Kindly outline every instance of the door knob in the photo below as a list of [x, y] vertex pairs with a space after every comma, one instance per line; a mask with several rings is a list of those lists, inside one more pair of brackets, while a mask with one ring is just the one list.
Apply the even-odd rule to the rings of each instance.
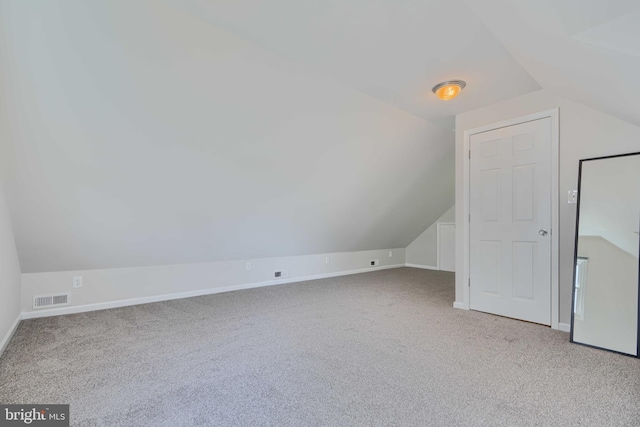
[[542, 236], [546, 236], [548, 233], [548, 231], [547, 230], [543, 228], [544, 229], [539, 230], [539, 234]]

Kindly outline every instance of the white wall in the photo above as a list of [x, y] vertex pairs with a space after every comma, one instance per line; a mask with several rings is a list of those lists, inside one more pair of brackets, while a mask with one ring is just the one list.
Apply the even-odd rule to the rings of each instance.
[[573, 337], [575, 341], [634, 355], [637, 353], [638, 321], [638, 257], [633, 256], [599, 236], [579, 236], [579, 256], [588, 258], [587, 275], [584, 300], [584, 318], [580, 319], [576, 317], [574, 323]]
[[[567, 190], [577, 189], [578, 169], [578, 159], [640, 151], [640, 127], [633, 125], [577, 103], [554, 95], [546, 90], [541, 90], [529, 94], [483, 108], [458, 115], [456, 119], [456, 222], [460, 223], [464, 220], [463, 203], [463, 189], [466, 184], [463, 180], [463, 168], [464, 156], [463, 143], [464, 131], [493, 123], [559, 107], [560, 111], [559, 205], [559, 241], [560, 247], [559, 260], [560, 278], [559, 319], [561, 323], [570, 324], [571, 301], [573, 272], [576, 205], [567, 203]], [[456, 264], [460, 268], [467, 263], [463, 254], [463, 228], [458, 226], [456, 234]], [[456, 276], [456, 303], [465, 304], [464, 288], [466, 284], [461, 274]]]
[[11, 86], [6, 77], [6, 35], [0, 30], [0, 357], [20, 320], [21, 306], [20, 302], [21, 294], [21, 268], [17, 252], [13, 226], [5, 192], [5, 186], [10, 163], [9, 142], [12, 138], [10, 131], [10, 122], [9, 113], [15, 106], [10, 103], [6, 95]]
[[3, 49], [4, 99], [12, 153], [7, 191], [22, 269], [25, 273], [182, 264], [405, 247], [454, 201], [454, 152], [452, 132], [312, 72], [302, 65], [231, 34], [163, 2], [149, 0], [117, 1], [51, 0], [0, 2], [0, 24], [6, 37]]
[[432, 224], [410, 244], [406, 247], [406, 260], [407, 264], [417, 265], [436, 269], [438, 252], [437, 243], [437, 224], [443, 222], [451, 223], [455, 222], [455, 206], [453, 206]]
[[1, 355], [9, 341], [20, 319], [20, 300], [21, 290], [20, 286], [21, 272], [15, 245], [14, 237], [8, 210], [6, 204], [4, 194], [0, 185], [0, 355]]
[[[208, 294], [246, 288], [292, 282], [395, 267], [402, 267], [405, 263], [405, 249], [386, 249], [380, 250], [287, 257], [162, 266], [39, 273], [22, 274], [22, 309], [26, 318], [84, 311]], [[71, 305], [52, 309], [32, 309], [33, 295], [57, 293], [71, 293]], [[83, 287], [74, 289], [71, 284], [75, 276], [83, 277]], [[288, 270], [288, 278], [278, 280], [274, 278], [274, 271]], [[370, 260], [379, 259], [379, 267], [370, 267]], [[251, 271], [246, 270], [246, 262], [251, 262]]]

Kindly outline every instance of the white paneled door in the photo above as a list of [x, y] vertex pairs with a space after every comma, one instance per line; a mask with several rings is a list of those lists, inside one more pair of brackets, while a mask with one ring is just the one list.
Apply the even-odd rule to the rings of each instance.
[[546, 118], [471, 135], [470, 145], [470, 309], [481, 311], [547, 325], [551, 323], [551, 118]]

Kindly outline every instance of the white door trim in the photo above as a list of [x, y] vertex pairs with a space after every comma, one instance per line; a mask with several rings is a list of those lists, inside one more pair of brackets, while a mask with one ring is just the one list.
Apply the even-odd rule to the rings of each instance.
[[453, 222], [438, 222], [437, 225], [437, 243], [436, 241], [437, 247], [437, 263], [436, 265], [438, 270], [440, 270], [440, 243], [441, 239], [440, 237], [441, 229], [441, 225], [449, 226], [453, 226], [457, 225]]
[[559, 108], [540, 112], [517, 118], [507, 120], [464, 131], [463, 188], [463, 211], [465, 220], [456, 226], [462, 227], [463, 241], [463, 251], [464, 255], [462, 268], [456, 268], [456, 273], [462, 274], [464, 286], [463, 301], [455, 304], [456, 308], [470, 309], [470, 291], [468, 286], [470, 274], [470, 226], [469, 222], [470, 208], [470, 163], [469, 156], [471, 135], [545, 118], [551, 118], [551, 169], [552, 173], [551, 180], [551, 219], [552, 223], [551, 244], [551, 325], [552, 329], [559, 329], [559, 187]]

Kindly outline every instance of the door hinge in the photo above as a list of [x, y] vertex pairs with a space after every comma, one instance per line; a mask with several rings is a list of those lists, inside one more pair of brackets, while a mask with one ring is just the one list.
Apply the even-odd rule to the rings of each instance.
[[468, 153], [468, 158], [471, 159], [471, 154], [470, 149]]
[[469, 224], [471, 221], [471, 214], [469, 214], [468, 219]]
[[470, 288], [470, 277], [468, 280], [468, 285]]

